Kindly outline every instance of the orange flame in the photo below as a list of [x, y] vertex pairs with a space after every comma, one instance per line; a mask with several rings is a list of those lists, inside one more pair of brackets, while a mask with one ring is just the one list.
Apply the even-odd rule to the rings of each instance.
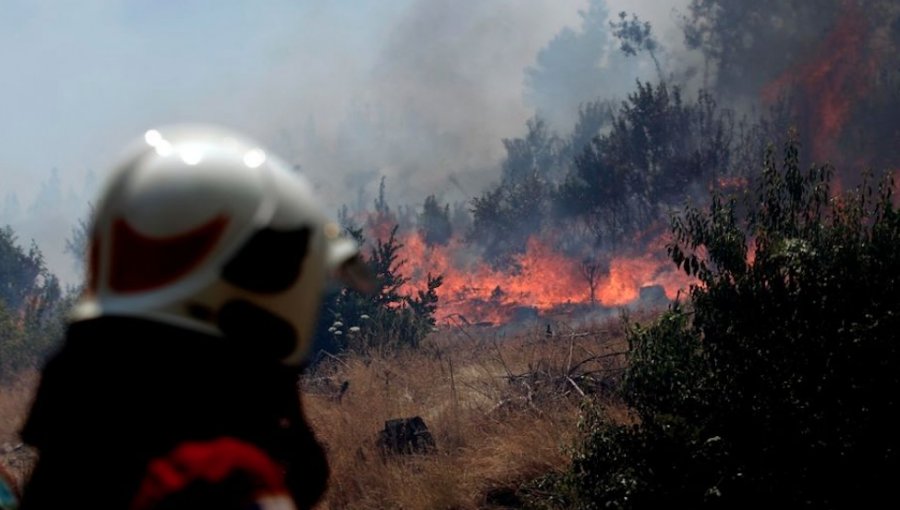
[[[470, 321], [498, 323], [509, 321], [517, 309], [529, 308], [543, 314], [569, 305], [591, 305], [589, 280], [582, 268], [581, 261], [558, 252], [549, 242], [533, 237], [528, 240], [525, 253], [514, 257], [515, 270], [507, 272], [494, 269], [476, 257], [466, 255], [466, 247], [456, 239], [446, 246], [427, 246], [420, 234], [414, 231], [404, 237], [403, 257], [406, 261], [405, 269], [411, 280], [402, 291], [410, 294], [425, 287], [427, 273], [444, 275], [444, 283], [437, 291], [439, 299], [438, 318], [444, 321], [459, 315]], [[674, 299], [679, 291], [690, 284], [692, 280], [676, 269], [666, 257], [663, 240], [653, 244], [647, 253], [611, 257], [608, 273], [595, 275], [595, 304], [609, 307], [628, 305], [639, 297], [641, 288], [650, 285], [661, 285], [668, 299]]]
[[716, 183], [719, 189], [732, 190], [738, 190], [745, 189], [748, 185], [749, 182], [747, 178], [743, 176], [722, 176], [717, 179]]
[[397, 223], [397, 219], [391, 211], [386, 212], [376, 212], [365, 215], [365, 227], [371, 239], [387, 240], [389, 237], [393, 228]]
[[829, 159], [836, 155], [829, 151], [840, 133], [857, 100], [866, 94], [877, 66], [876, 57], [863, 55], [867, 44], [865, 36], [868, 32], [867, 23], [858, 6], [852, 2], [844, 1], [838, 22], [829, 34], [825, 37], [812, 58], [807, 64], [789, 69], [763, 89], [761, 95], [764, 103], [773, 104], [785, 91], [793, 89], [799, 92], [797, 108], [806, 124], [803, 128], [811, 135], [813, 156], [822, 159]]

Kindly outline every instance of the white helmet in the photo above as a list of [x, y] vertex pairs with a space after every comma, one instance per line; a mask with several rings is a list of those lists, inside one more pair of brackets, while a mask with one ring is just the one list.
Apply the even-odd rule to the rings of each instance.
[[217, 336], [251, 341], [255, 350], [294, 366], [301, 363], [309, 350], [326, 278], [343, 267], [357, 284], [365, 287], [354, 242], [339, 237], [340, 227], [325, 218], [307, 181], [252, 141], [224, 129], [207, 126], [178, 126], [149, 130], [116, 167], [96, 208], [89, 246], [87, 288], [72, 317], [75, 321], [107, 316], [131, 316], [161, 322]]

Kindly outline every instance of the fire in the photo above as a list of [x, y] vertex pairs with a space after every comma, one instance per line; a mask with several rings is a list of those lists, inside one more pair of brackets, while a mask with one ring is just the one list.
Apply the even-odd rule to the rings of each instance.
[[748, 179], [743, 176], [722, 176], [717, 179], [716, 183], [720, 189], [733, 190], [738, 190], [747, 188], [748, 184]]
[[789, 69], [763, 89], [762, 98], [765, 103], [772, 104], [785, 92], [792, 89], [798, 92], [794, 106], [805, 120], [803, 128], [811, 136], [813, 156], [817, 158], [830, 159], [834, 157], [833, 150], [837, 138], [851, 114], [853, 105], [867, 93], [877, 66], [877, 59], [871, 55], [866, 55], [867, 43], [866, 36], [869, 32], [866, 21], [858, 6], [845, 0], [838, 22], [829, 34], [825, 37], [810, 61], [804, 65]]
[[386, 212], [377, 212], [365, 216], [365, 229], [370, 238], [384, 240], [388, 239], [394, 226], [398, 221], [391, 211]]
[[[581, 260], [562, 254], [548, 241], [533, 237], [528, 241], [526, 251], [514, 258], [514, 271], [495, 270], [474, 255], [460, 241], [453, 241], [446, 246], [428, 246], [416, 231], [403, 236], [404, 273], [410, 275], [410, 281], [402, 291], [409, 293], [424, 288], [427, 274], [442, 274], [445, 280], [438, 290], [439, 301], [438, 318], [445, 321], [461, 315], [471, 322], [508, 322], [517, 310], [528, 309], [544, 314], [570, 305], [591, 305], [590, 279], [584, 270]], [[593, 276], [595, 304], [609, 307], [626, 305], [635, 301], [639, 296], [641, 288], [650, 285], [661, 285], [668, 299], [674, 299], [679, 291], [692, 282], [668, 261], [661, 243], [653, 243], [646, 253], [619, 255], [609, 259], [608, 271], [599, 271]]]
[[601, 304], [608, 306], [620, 306], [628, 304], [637, 299], [641, 288], [652, 285], [661, 285], [669, 299], [674, 299], [680, 290], [685, 289], [692, 281], [683, 274], [676, 270], [668, 260], [662, 260], [658, 254], [652, 253], [647, 253], [636, 257], [619, 257], [612, 260], [608, 277], [602, 281], [598, 294]]

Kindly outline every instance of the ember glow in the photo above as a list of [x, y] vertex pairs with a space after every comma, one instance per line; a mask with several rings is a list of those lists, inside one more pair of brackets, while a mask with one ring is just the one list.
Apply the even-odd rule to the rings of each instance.
[[[427, 275], [443, 274], [444, 282], [439, 289], [438, 320], [445, 321], [461, 316], [470, 322], [506, 323], [518, 310], [530, 309], [542, 314], [577, 305], [591, 305], [590, 281], [580, 259], [565, 256], [554, 248], [553, 244], [534, 237], [528, 241], [526, 251], [515, 257], [512, 271], [500, 271], [470, 255], [462, 243], [453, 240], [446, 246], [427, 246], [418, 232], [412, 232], [401, 238], [404, 245], [402, 256], [406, 261], [402, 271], [410, 277], [410, 281], [402, 291], [410, 294], [425, 287]], [[646, 253], [624, 254], [610, 257], [608, 271], [599, 271], [595, 278], [595, 305], [609, 307], [623, 306], [637, 301], [642, 287], [660, 285], [669, 299], [674, 299], [679, 291], [688, 287], [691, 280], [667, 259], [663, 241], [652, 244]]]
[[745, 189], [748, 185], [748, 181], [746, 177], [742, 176], [724, 176], [718, 178], [716, 181], [719, 189], [726, 190], [736, 190]]

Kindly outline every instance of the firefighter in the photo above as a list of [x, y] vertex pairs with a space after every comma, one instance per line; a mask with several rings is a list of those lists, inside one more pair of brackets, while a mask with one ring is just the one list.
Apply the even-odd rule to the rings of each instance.
[[97, 203], [90, 233], [85, 291], [73, 310], [62, 348], [48, 363], [21, 436], [39, 451], [39, 460], [23, 491], [21, 509], [58, 508], [126, 509], [227, 508], [309, 508], [324, 493], [328, 471], [324, 453], [304, 418], [297, 389], [299, 370], [309, 352], [323, 288], [330, 276], [337, 275], [364, 291], [369, 284], [354, 243], [339, 236], [340, 229], [324, 217], [307, 181], [257, 144], [228, 130], [206, 126], [177, 126], [150, 130], [126, 151]]

